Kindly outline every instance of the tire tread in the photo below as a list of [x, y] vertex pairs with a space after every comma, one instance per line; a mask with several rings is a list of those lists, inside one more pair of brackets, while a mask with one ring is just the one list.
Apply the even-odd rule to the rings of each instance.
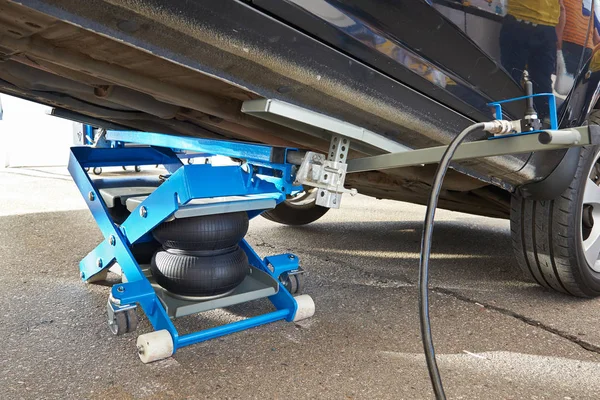
[[547, 288], [578, 297], [592, 297], [600, 295], [600, 278], [597, 283], [590, 281], [590, 277], [582, 272], [581, 268], [588, 268], [587, 263], [583, 266], [579, 265], [579, 225], [573, 216], [578, 215], [577, 211], [579, 195], [578, 190], [587, 165], [598, 150], [594, 147], [584, 147], [581, 152], [579, 166], [572, 183], [562, 195], [553, 200], [533, 200], [514, 195], [511, 202], [511, 227], [513, 248], [519, 265], [527, 277]]

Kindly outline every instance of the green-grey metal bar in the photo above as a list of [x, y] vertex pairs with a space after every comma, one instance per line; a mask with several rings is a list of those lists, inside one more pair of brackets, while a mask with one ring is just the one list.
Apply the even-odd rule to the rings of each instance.
[[[452, 161], [457, 161], [469, 159], [532, 152], [537, 151], [559, 149], [592, 144], [591, 137], [587, 126], [573, 128], [569, 128], [568, 131], [578, 131], [582, 137], [578, 144], [541, 144], [538, 134], [531, 134], [464, 143], [457, 150]], [[413, 150], [348, 160], [347, 173], [351, 173], [375, 170], [383, 170], [387, 169], [438, 163], [447, 147], [448, 146], [439, 146], [430, 148]]]

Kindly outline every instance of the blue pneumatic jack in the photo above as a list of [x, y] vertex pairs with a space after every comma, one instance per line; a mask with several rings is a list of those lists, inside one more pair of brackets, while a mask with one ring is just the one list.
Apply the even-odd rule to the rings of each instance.
[[[314, 315], [314, 303], [310, 296], [300, 294], [303, 284], [303, 271], [295, 254], [283, 254], [261, 258], [243, 238], [248, 226], [248, 220], [275, 206], [303, 188], [294, 185], [294, 165], [286, 161], [289, 154], [297, 150], [252, 144], [179, 137], [141, 132], [109, 131], [104, 134], [108, 147], [72, 147], [70, 156], [69, 170], [105, 239], [80, 262], [80, 275], [83, 281], [92, 282], [103, 278], [111, 266], [119, 264], [122, 274], [122, 282], [113, 286], [107, 303], [108, 323], [113, 333], [120, 334], [134, 331], [137, 326], [136, 307], [140, 307], [154, 328], [153, 332], [139, 335], [137, 343], [140, 359], [145, 363], [167, 358], [182, 347], [279, 320], [297, 321]], [[274, 307], [273, 311], [224, 325], [180, 335], [173, 322], [180, 317], [267, 297]], [[100, 167], [147, 166], [163, 165], [169, 174], [154, 178], [141, 177], [92, 179], [85, 170]], [[209, 159], [216, 154], [243, 161], [220, 166], [210, 164], [184, 165], [182, 159], [198, 157]], [[150, 247], [153, 251], [144, 257], [139, 250]], [[137, 146], [127, 146], [126, 142], [134, 142]]]

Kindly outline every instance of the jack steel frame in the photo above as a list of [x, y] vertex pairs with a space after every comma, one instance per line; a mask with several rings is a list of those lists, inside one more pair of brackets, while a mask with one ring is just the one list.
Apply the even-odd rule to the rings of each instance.
[[[275, 281], [276, 293], [268, 297], [276, 311], [215, 327], [183, 335], [179, 335], [166, 310], [130, 249], [133, 244], [151, 240], [151, 230], [194, 199], [235, 196], [270, 198], [277, 204], [285, 200], [287, 196], [302, 189], [293, 185], [293, 165], [283, 161], [289, 149], [251, 144], [180, 137], [141, 132], [109, 131], [106, 136], [112, 148], [73, 147], [70, 154], [69, 171], [86, 202], [104, 237], [103, 241], [80, 262], [80, 276], [85, 281], [102, 272], [117, 261], [127, 281], [113, 286], [109, 299], [116, 312], [127, 310], [139, 304], [155, 330], [167, 330], [173, 339], [173, 352], [182, 347], [279, 320], [293, 321], [298, 308], [296, 300], [278, 279], [282, 274], [293, 273], [300, 269], [298, 257], [292, 254], [284, 254], [261, 259], [244, 239], [239, 245], [247, 254], [250, 265], [266, 273]], [[148, 165], [160, 165], [164, 166], [170, 174], [161, 185], [145, 198], [119, 227], [113, 222], [100, 192], [101, 188], [90, 178], [85, 169], [97, 167]], [[172, 148], [198, 152], [204, 155], [221, 155], [244, 159], [243, 165], [223, 166], [213, 166], [209, 164], [185, 165]], [[123, 141], [151, 145], [146, 147], [125, 147]], [[264, 210], [247, 211], [251, 219]]]

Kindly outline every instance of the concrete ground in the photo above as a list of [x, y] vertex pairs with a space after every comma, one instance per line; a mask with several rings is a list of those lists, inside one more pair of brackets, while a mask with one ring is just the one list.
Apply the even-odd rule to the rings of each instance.
[[[78, 278], [77, 262], [102, 240], [97, 227], [65, 170], [1, 170], [0, 175], [0, 339], [0, 397], [8, 399], [185, 399], [273, 399], [296, 398], [341, 399], [426, 399], [432, 397], [420, 341], [415, 288], [423, 207], [359, 196], [344, 199], [342, 210], [333, 210], [316, 223], [298, 229], [279, 225], [260, 218], [252, 221], [248, 239], [262, 256], [290, 251], [298, 254], [307, 273], [307, 292], [313, 296], [318, 310], [312, 319], [295, 324], [279, 322], [182, 349], [169, 359], [144, 366], [138, 359], [135, 347], [136, 333], [113, 338], [104, 319], [108, 285], [84, 285]], [[522, 281], [511, 250], [509, 222], [443, 211], [438, 213], [432, 266], [432, 322], [439, 363], [449, 399], [597, 399], [600, 395], [600, 300], [580, 300], [559, 295]], [[261, 301], [179, 320], [175, 323], [183, 333], [269, 310], [267, 302]], [[148, 332], [151, 328], [144, 318], [138, 332]]]

